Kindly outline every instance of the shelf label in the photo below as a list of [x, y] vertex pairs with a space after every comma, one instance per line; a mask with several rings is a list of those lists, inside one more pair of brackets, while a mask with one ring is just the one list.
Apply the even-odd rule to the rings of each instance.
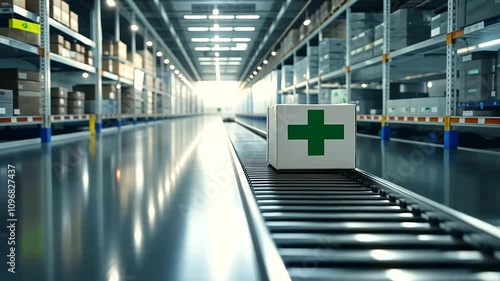
[[6, 108], [0, 108], [0, 113], [1, 115], [5, 115], [6, 113]]
[[484, 21], [467, 27], [464, 30], [464, 34], [467, 34], [475, 32], [479, 30], [484, 29], [485, 26]]
[[21, 30], [32, 33], [36, 34], [40, 34], [40, 25], [35, 23], [34, 23], [13, 18], [11, 19], [9, 19], [9, 27], [15, 29]]
[[0, 43], [7, 45], [9, 45], [9, 40], [4, 38], [0, 38]]
[[478, 124], [485, 124], [485, 118], [478, 118]]

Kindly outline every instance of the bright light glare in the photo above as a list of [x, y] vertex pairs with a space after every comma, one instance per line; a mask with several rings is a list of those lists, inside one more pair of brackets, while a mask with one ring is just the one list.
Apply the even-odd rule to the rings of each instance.
[[188, 31], [193, 32], [205, 32], [209, 31], [209, 28], [207, 27], [188, 27]]
[[427, 84], [428, 89], [429, 88], [432, 88], [433, 86], [433, 84], [430, 80]]
[[117, 88], [115, 89], [119, 89], [118, 90], [122, 88], [121, 84], [117, 84], [115, 87]]
[[179, 70], [175, 70], [175, 74], [177, 75], [181, 72]]
[[171, 70], [174, 70], [175, 68], [174, 64], [173, 66], [172, 64], [170, 67]]
[[265, 65], [266, 65], [270, 62], [268, 60], [264, 60], [263, 63]]
[[208, 17], [210, 18], [208, 19], [215, 20], [233, 20], [235, 17], [232, 15], [212, 15]]
[[164, 64], [169, 64], [170, 63], [169, 59], [165, 59], [164, 62]]
[[116, 6], [116, 2], [113, 0], [107, 0], [106, 2], [109, 7], [115, 7]]
[[139, 26], [136, 24], [132, 24], [130, 27], [133, 32], [134, 30], [134, 32], [139, 30]]
[[479, 48], [483, 48], [490, 47], [496, 45], [500, 45], [500, 39], [495, 39], [497, 40], [494, 40], [482, 43], [478, 45]]
[[219, 51], [218, 53], [217, 51], [215, 54], [215, 57], [219, 57], [220, 55]]
[[258, 15], [238, 15], [237, 14], [236, 19], [243, 20], [256, 20], [260, 18], [260, 16]]
[[206, 20], [208, 17], [205, 15], [186, 15], [185, 14], [184, 19], [189, 20]]
[[258, 71], [262, 70], [262, 68], [263, 67], [259, 66], [257, 68]]
[[151, 41], [147, 41], [146, 44], [148, 47], [152, 47], [153, 46], [153, 42]]
[[234, 27], [234, 31], [243, 32], [251, 32], [256, 30], [255, 27]]
[[309, 19], [307, 19], [303, 22], [304, 26], [307, 26], [311, 24], [311, 20]]
[[89, 78], [89, 74], [86, 72], [85, 71], [82, 75], [83, 78], [85, 79]]
[[276, 56], [277, 54], [277, 52], [273, 51], [271, 54], [271, 56]]
[[360, 86], [363, 88], [367, 88], [368, 86], [368, 84], [364, 83]]
[[164, 54], [160, 51], [158, 51], [156, 55], [158, 56], [156, 57], [162, 57], [163, 55]]
[[257, 75], [257, 73], [259, 72], [255, 71], [254, 70], [253, 75]]
[[210, 38], [192, 38], [191, 41], [197, 43], [203, 43], [210, 42]]
[[213, 8], [213, 15], [217, 16], [217, 14], [218, 16], [220, 12], [219, 9], [215, 8], [214, 10]]

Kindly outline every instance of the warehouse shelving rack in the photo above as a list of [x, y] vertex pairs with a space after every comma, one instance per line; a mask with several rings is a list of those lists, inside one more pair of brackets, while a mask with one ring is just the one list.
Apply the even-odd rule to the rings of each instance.
[[[101, 0], [93, 0], [89, 21], [91, 25], [91, 39], [74, 31], [61, 23], [49, 17], [49, 0], [40, 0], [40, 16], [14, 5], [10, 8], [0, 8], [0, 16], [14, 16], [40, 24], [40, 46], [35, 46], [4, 36], [0, 36], [0, 54], [14, 54], [16, 59], [35, 65], [41, 74], [41, 92], [42, 116], [14, 116], [0, 117], [0, 126], [26, 126], [37, 125], [41, 126], [41, 141], [47, 143], [51, 141], [51, 131], [53, 123], [95, 122], [95, 126], [88, 126], [95, 129], [95, 133], [100, 133], [103, 121], [112, 120], [119, 128], [124, 120], [132, 120], [135, 125], [139, 119], [146, 121], [195, 115], [201, 113], [200, 105], [201, 101], [194, 93], [194, 87], [188, 80], [194, 81], [189, 75], [140, 11], [130, 7], [134, 5], [132, 0], [122, 1], [116, 5], [116, 16], [115, 35], [120, 35], [120, 17], [134, 20], [136, 24], [141, 25], [141, 32], [130, 31], [133, 38], [132, 54], [136, 52], [135, 37], [137, 33], [142, 33], [145, 37], [150, 36], [161, 46], [161, 50], [169, 56], [169, 60], [184, 74], [185, 79], [181, 79], [173, 73], [169, 73], [171, 82], [170, 89], [165, 90], [157, 89], [147, 89], [159, 96], [165, 96], [177, 100], [181, 107], [188, 101], [180, 98], [181, 94], [176, 92], [172, 84], [179, 84], [191, 102], [196, 102], [195, 111], [180, 110], [179, 108], [169, 108], [169, 112], [157, 112], [156, 105], [152, 114], [143, 114], [129, 115], [123, 114], [103, 115], [101, 110], [102, 94], [102, 83], [111, 83], [125, 87], [130, 87], [134, 85], [134, 81], [102, 70], [102, 45], [95, 42], [102, 42], [102, 22], [101, 17], [103, 4]], [[51, 73], [56, 70], [60, 72], [83, 72], [89, 74], [89, 78], [80, 82], [96, 85], [97, 114], [91, 114], [55, 116], [51, 115]], [[50, 52], [50, 34], [60, 34], [84, 45], [94, 52], [93, 66]], [[162, 62], [159, 66], [163, 73], [168, 70]], [[117, 87], [118, 97], [120, 97], [120, 87]], [[9, 57], [2, 55], [3, 58]]]
[[[344, 84], [350, 101], [351, 85], [354, 72], [370, 68], [376, 68], [381, 75], [375, 78], [371, 77], [367, 80], [382, 82], [383, 100], [383, 109], [381, 115], [364, 115], [358, 116], [358, 122], [381, 123], [381, 139], [390, 139], [390, 131], [389, 124], [425, 125], [442, 126], [445, 133], [445, 148], [454, 149], [458, 148], [458, 132], [453, 128], [462, 126], [500, 128], [500, 117], [466, 117], [456, 116], [457, 103], [455, 81], [457, 50], [466, 46], [460, 38], [466, 38], [469, 45], [477, 43], [482, 34], [500, 34], [500, 17], [490, 19], [459, 29], [457, 27], [457, 0], [448, 0], [448, 29], [446, 33], [398, 50], [390, 51], [390, 14], [391, 0], [383, 0], [383, 10], [384, 26], [384, 43], [382, 56], [375, 57], [355, 64], [351, 64], [351, 50], [350, 43], [351, 33], [350, 22], [352, 6], [365, 0], [345, 0], [339, 6], [333, 7], [328, 18], [321, 23], [318, 27], [292, 48], [288, 50], [279, 50], [278, 57], [268, 59], [271, 63], [251, 80], [243, 85], [247, 90], [271, 71], [282, 69], [286, 61], [294, 60], [298, 52], [309, 46], [310, 42], [321, 39], [323, 30], [329, 26], [336, 20], [344, 16], [346, 20], [346, 64], [345, 68], [322, 74], [317, 77], [309, 77], [304, 81], [282, 89], [278, 89], [276, 93], [278, 97], [291, 94], [295, 95], [299, 92], [304, 92], [308, 96], [314, 91], [316, 92], [329, 83], [338, 82]], [[414, 58], [421, 58], [427, 54], [435, 54], [443, 56], [442, 71], [431, 74], [446, 78], [446, 97], [447, 103], [445, 116], [426, 116], [422, 117], [404, 116], [392, 116], [388, 113], [387, 102], [389, 98], [391, 78], [399, 74], [390, 72], [391, 66], [400, 65]], [[480, 107], [490, 105], [489, 103], [477, 103]], [[415, 75], [421, 75], [423, 71], [416, 71]], [[498, 104], [494, 101], [492, 105]]]

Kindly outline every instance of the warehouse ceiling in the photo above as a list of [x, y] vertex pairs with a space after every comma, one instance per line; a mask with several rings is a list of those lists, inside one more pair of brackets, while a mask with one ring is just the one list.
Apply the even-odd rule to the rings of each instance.
[[[200, 80], [216, 80], [235, 81], [239, 79], [259, 47], [282, 7], [288, 1], [272, 0], [234, 1], [222, 0], [216, 1], [200, 0], [196, 1], [182, 0], [160, 0], [167, 17], [161, 15], [154, 1], [134, 1], [154, 26], [158, 26], [158, 31], [164, 38], [167, 45], [186, 69], [190, 70], [191, 77], [196, 77], [194, 71], [198, 72]], [[261, 51], [268, 51], [272, 44], [277, 41], [307, 0], [288, 0], [290, 5], [272, 33], [265, 41], [271, 42]], [[217, 64], [221, 68], [218, 72]], [[168, 17], [168, 23], [164, 20]], [[189, 67], [191, 63], [194, 67]]]

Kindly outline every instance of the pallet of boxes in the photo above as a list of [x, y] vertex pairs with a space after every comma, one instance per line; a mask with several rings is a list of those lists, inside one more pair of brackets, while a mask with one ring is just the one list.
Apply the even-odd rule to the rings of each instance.
[[[96, 108], [97, 104], [96, 99], [96, 90], [95, 85], [75, 85], [73, 88], [73, 93], [80, 92], [84, 95], [74, 95], [82, 99], [84, 111], [85, 114], [97, 114]], [[116, 87], [113, 85], [102, 85], [102, 110], [101, 114], [107, 115], [111, 115], [118, 114], [118, 103], [116, 99]]]
[[128, 61], [127, 45], [120, 41], [103, 41], [103, 70], [117, 75], [122, 78], [133, 80], [134, 78], [134, 68], [132, 64]]
[[122, 91], [122, 102], [121, 100], [122, 112], [123, 114], [132, 115], [138, 115], [142, 113], [142, 100], [141, 93], [140, 91], [136, 91], [133, 87], [129, 88], [123, 88]]
[[17, 69], [0, 69], [0, 116], [34, 116], [41, 115], [41, 94], [40, 73], [36, 71], [32, 71]]
[[[2, 16], [0, 19], [0, 36], [8, 37], [15, 40], [25, 43], [37, 46], [41, 45], [40, 44], [40, 24], [33, 22], [29, 20], [16, 18], [7, 16]], [[22, 8], [39, 15], [38, 1], [22, 0], [0, 0], [0, 9], [8, 9], [16, 7]]]
[[60, 87], [56, 87], [51, 89], [51, 114], [54, 115], [67, 115], [68, 113], [67, 111], [68, 93], [67, 89]]

